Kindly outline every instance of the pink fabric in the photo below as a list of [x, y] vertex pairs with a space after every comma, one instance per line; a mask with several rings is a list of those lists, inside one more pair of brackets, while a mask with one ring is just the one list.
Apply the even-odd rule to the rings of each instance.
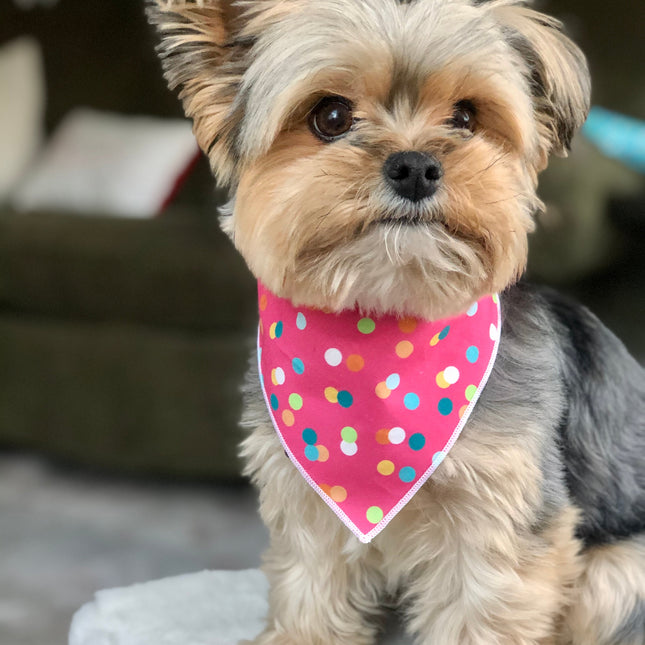
[[500, 309], [498, 296], [486, 296], [459, 317], [437, 321], [427, 321], [386, 316], [371, 318], [353, 310], [334, 315], [318, 310], [294, 307], [289, 301], [277, 297], [259, 284], [260, 325], [258, 339], [258, 357], [262, 387], [272, 421], [291, 461], [332, 510], [362, 542], [368, 542], [380, 532], [438, 467], [458, 437], [486, 383], [495, 360], [500, 336]]

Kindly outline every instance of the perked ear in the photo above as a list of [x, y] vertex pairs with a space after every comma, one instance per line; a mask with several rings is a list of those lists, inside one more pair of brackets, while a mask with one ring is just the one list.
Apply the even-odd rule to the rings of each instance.
[[232, 109], [244, 69], [242, 60], [250, 43], [234, 40], [241, 14], [234, 0], [148, 0], [147, 14], [150, 22], [157, 28], [161, 41], [157, 49], [170, 90], [178, 89], [187, 116], [192, 119], [194, 132], [201, 149], [206, 153], [217, 176], [224, 183], [228, 183], [235, 172], [235, 132], [241, 116]]
[[562, 32], [562, 25], [558, 20], [526, 7], [515, 0], [499, 0], [491, 3], [488, 7], [507, 34], [508, 43], [524, 58], [529, 68], [531, 88], [539, 127], [541, 154], [540, 165], [546, 166], [548, 154], [553, 153], [566, 157], [574, 133], [585, 121], [589, 112], [591, 91], [589, 71], [584, 53]]

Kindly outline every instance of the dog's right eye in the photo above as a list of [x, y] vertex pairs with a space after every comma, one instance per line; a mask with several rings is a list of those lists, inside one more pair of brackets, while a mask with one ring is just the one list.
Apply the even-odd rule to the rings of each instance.
[[309, 126], [312, 132], [321, 140], [327, 142], [335, 141], [345, 135], [351, 128], [354, 122], [352, 107], [350, 102], [342, 97], [334, 96], [322, 98], [312, 110], [309, 117]]

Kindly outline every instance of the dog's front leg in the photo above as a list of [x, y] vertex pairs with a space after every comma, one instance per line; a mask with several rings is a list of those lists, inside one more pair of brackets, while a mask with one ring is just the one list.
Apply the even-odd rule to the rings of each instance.
[[266, 630], [254, 641], [255, 645], [372, 645], [377, 630], [372, 619], [378, 608], [378, 581], [366, 566], [363, 558], [353, 558], [342, 552], [341, 540], [325, 540], [319, 535], [310, 535], [307, 528], [301, 527], [301, 533], [273, 539], [263, 568], [270, 582], [268, 624]]

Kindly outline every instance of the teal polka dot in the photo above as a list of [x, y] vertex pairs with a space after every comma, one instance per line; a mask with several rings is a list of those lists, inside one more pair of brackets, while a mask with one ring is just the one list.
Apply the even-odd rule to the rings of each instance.
[[438, 404], [438, 409], [439, 413], [445, 416], [450, 415], [453, 410], [453, 403], [451, 399], [447, 398], [442, 398]]
[[275, 330], [275, 334], [276, 338], [280, 338], [282, 336], [283, 330], [283, 322], [279, 321], [276, 326]]
[[310, 428], [306, 428], [302, 433], [302, 437], [305, 443], [309, 445], [313, 445], [317, 443], [317, 435], [314, 430]]
[[476, 363], [479, 357], [479, 349], [475, 346], [471, 346], [467, 349], [466, 354], [466, 356], [467, 360], [471, 363]]
[[420, 403], [419, 396], [415, 393], [407, 393], [404, 398], [404, 406], [409, 410], [413, 410], [417, 409]]
[[292, 361], [292, 368], [296, 374], [301, 375], [305, 372], [305, 367], [303, 361], [299, 358], [294, 358]]
[[270, 400], [271, 406], [273, 410], [277, 410], [279, 406], [278, 398], [275, 394], [271, 394]]
[[439, 334], [438, 336], [439, 340], [442, 340], [446, 338], [450, 331], [450, 326], [446, 326]]
[[416, 475], [414, 468], [407, 466], [400, 469], [399, 476], [400, 480], [405, 483], [410, 483], [415, 479]]
[[426, 440], [423, 434], [419, 433], [414, 433], [409, 439], [409, 445], [411, 449], [417, 451], [421, 450], [425, 446]]
[[306, 318], [302, 312], [298, 312], [296, 320], [296, 325], [299, 330], [304, 330], [306, 327], [307, 323]]
[[339, 405], [344, 408], [349, 408], [353, 403], [353, 396], [347, 391], [343, 390], [338, 392], [337, 399]]
[[309, 461], [316, 462], [319, 458], [319, 451], [317, 447], [313, 445], [306, 445], [304, 452], [306, 457]]

